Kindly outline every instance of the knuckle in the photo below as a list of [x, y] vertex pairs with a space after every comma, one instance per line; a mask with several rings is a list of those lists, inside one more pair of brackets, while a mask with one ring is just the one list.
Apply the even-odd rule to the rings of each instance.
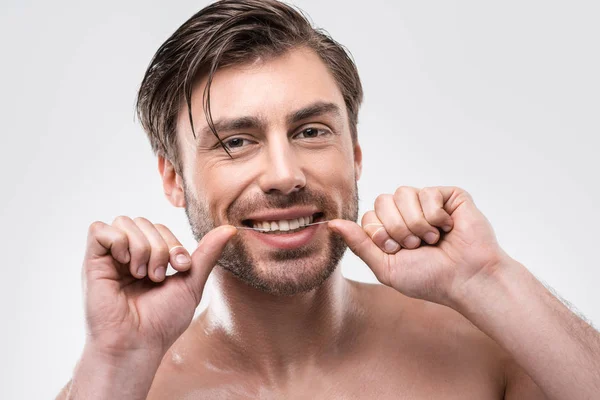
[[100, 221], [95, 221], [91, 223], [88, 229], [88, 233], [91, 235], [95, 235], [99, 233], [98, 232], [104, 228], [106, 224], [104, 222]]
[[408, 236], [409, 236], [410, 233], [404, 226], [400, 225], [394, 225], [389, 228], [389, 233], [388, 231], [389, 236], [397, 241], [399, 240], [401, 241]]
[[452, 186], [453, 191], [460, 195], [469, 195], [469, 193], [464, 189], [460, 187], [456, 186]]
[[432, 198], [434, 197], [437, 190], [436, 188], [432, 187], [425, 187], [420, 190], [418, 194], [420, 198]]
[[449, 216], [445, 210], [443, 208], [439, 207], [433, 210], [433, 214], [434, 218], [439, 219], [445, 219], [449, 217]]
[[158, 263], [165, 264], [170, 260], [170, 255], [169, 250], [165, 243], [160, 245], [156, 245], [152, 250], [152, 256], [156, 258]]
[[131, 219], [127, 216], [123, 215], [118, 215], [120, 216], [115, 217], [113, 221], [113, 225], [118, 224], [116, 225], [121, 225]]
[[115, 244], [119, 245], [123, 245], [127, 246], [129, 241], [128, 242], [128, 238], [125, 232], [121, 231], [123, 230], [116, 229], [116, 236], [114, 242]]
[[370, 233], [366, 231], [367, 235], [370, 236], [371, 240], [373, 241], [381, 247], [387, 238], [389, 238], [389, 235], [383, 226], [379, 227], [374, 228], [376, 229], [370, 229], [371, 233]]
[[473, 202], [473, 199], [471, 195], [467, 192], [457, 187], [455, 192], [456, 194], [456, 201], [461, 202], [466, 201], [470, 202]]
[[154, 226], [162, 238], [169, 244], [174, 241], [178, 244], [180, 243], [178, 238], [174, 235], [170, 229], [163, 224], [154, 224]]
[[375, 213], [373, 210], [370, 210], [366, 212], [361, 219], [361, 224], [362, 226], [366, 225], [370, 221], [374, 219]]
[[155, 223], [154, 226], [160, 231], [169, 231], [169, 229], [163, 224], [159, 223]]
[[424, 231], [428, 229], [428, 224], [423, 216], [422, 218], [421, 218], [417, 216], [409, 216], [411, 217], [406, 217], [406, 222], [412, 232], [419, 233]]
[[140, 260], [146, 260], [150, 258], [151, 252], [151, 248], [149, 244], [145, 243], [136, 243], [138, 244], [133, 244], [131, 247], [131, 257]]
[[397, 196], [402, 196], [414, 191], [415, 191], [415, 189], [411, 187], [407, 186], [401, 186], [397, 188], [394, 194]]
[[141, 223], [149, 223], [151, 222], [147, 219], [143, 217], [138, 217], [140, 216], [136, 217], [133, 220], [136, 224]]
[[375, 207], [378, 208], [384, 205], [388, 200], [390, 196], [391, 195], [385, 194], [381, 194], [377, 196], [374, 203]]

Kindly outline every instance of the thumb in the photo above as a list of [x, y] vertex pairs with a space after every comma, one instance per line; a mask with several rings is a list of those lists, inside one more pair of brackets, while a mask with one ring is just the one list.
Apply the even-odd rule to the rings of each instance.
[[359, 225], [352, 221], [340, 219], [336, 219], [328, 222], [328, 227], [333, 231], [340, 234], [352, 252], [366, 263], [380, 280], [383, 276], [385, 262], [384, 258], [388, 255], [382, 251]]
[[237, 229], [230, 225], [223, 225], [212, 230], [204, 236], [191, 256], [191, 267], [185, 277], [185, 282], [199, 304], [205, 284], [211, 272], [222, 253], [224, 248], [230, 239], [237, 234]]

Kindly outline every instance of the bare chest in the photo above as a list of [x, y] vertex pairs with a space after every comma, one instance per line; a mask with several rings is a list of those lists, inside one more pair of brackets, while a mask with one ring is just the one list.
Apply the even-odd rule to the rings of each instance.
[[493, 371], [475, 366], [467, 367], [459, 360], [453, 363], [434, 358], [426, 357], [421, 360], [412, 359], [409, 363], [382, 357], [374, 357], [370, 359], [364, 359], [357, 363], [353, 359], [341, 364], [336, 368], [308, 373], [299, 373], [286, 381], [287, 383], [277, 385], [267, 382], [251, 373], [205, 373], [201, 379], [187, 374], [171, 374], [162, 376], [153, 387], [147, 399], [283, 399], [375, 399], [379, 400], [392, 399], [482, 399], [498, 400], [503, 398], [503, 388]]

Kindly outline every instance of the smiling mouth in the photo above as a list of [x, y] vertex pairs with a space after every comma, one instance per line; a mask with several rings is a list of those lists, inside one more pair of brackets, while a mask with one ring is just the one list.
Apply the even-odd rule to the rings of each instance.
[[322, 212], [318, 212], [310, 216], [300, 217], [292, 219], [262, 221], [254, 220], [243, 220], [242, 224], [247, 227], [257, 229], [257, 232], [268, 234], [285, 234], [294, 233], [305, 229], [308, 225], [322, 220], [324, 215]]

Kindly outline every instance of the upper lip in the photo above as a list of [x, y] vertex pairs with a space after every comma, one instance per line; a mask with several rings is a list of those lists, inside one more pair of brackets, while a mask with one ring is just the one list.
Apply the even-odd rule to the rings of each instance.
[[308, 208], [304, 207], [302, 208], [294, 208], [277, 210], [273, 209], [269, 210], [265, 210], [254, 214], [245, 219], [245, 221], [251, 220], [254, 221], [268, 221], [289, 220], [301, 217], [306, 217], [311, 216], [320, 211], [315, 208]]

